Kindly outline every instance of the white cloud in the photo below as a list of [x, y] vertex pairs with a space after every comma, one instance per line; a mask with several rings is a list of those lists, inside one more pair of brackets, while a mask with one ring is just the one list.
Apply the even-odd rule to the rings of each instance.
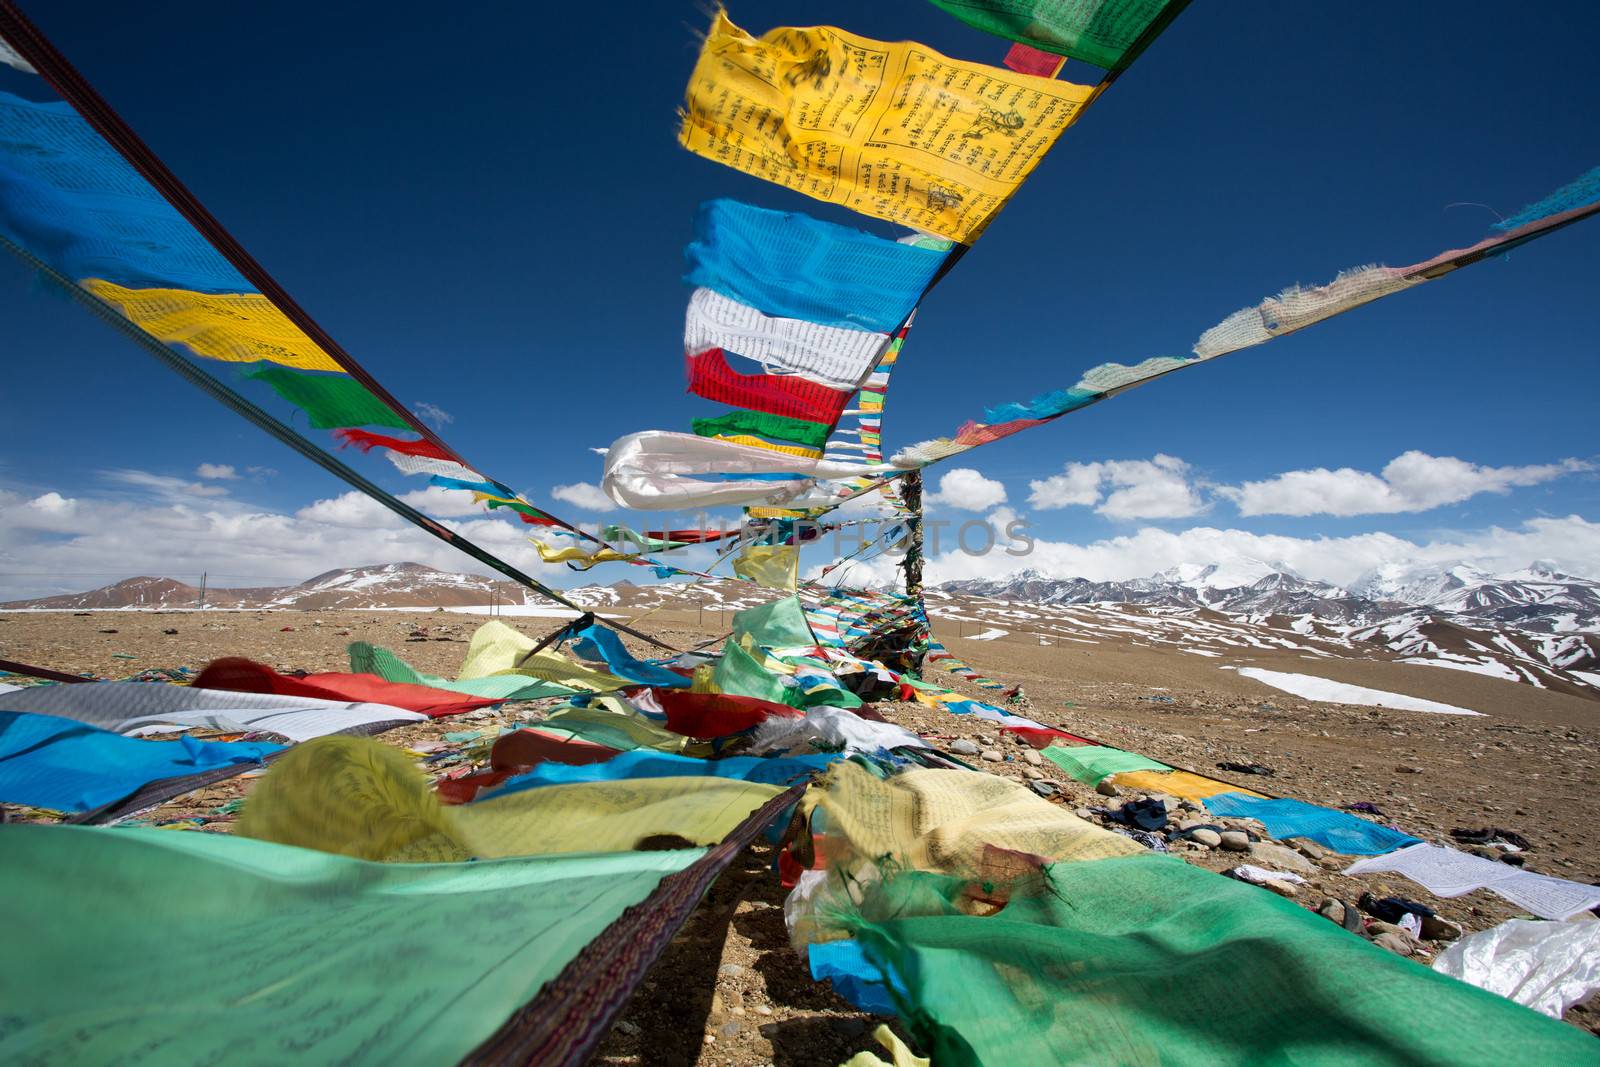
[[580, 482], [571, 484], [555, 486], [551, 491], [551, 497], [571, 504], [581, 509], [599, 512], [607, 512], [616, 510], [617, 506], [603, 491], [599, 486], [591, 483]]
[[[929, 559], [925, 578], [930, 584], [961, 578], [1000, 577], [1031, 569], [1059, 578], [1082, 577], [1099, 581], [1141, 578], [1182, 563], [1205, 564], [1268, 560], [1279, 561], [1306, 577], [1347, 585], [1382, 563], [1469, 563], [1495, 573], [1523, 568], [1535, 560], [1550, 560], [1566, 573], [1600, 579], [1600, 524], [1573, 514], [1563, 518], [1535, 518], [1516, 526], [1440, 533], [1427, 540], [1410, 540], [1382, 532], [1335, 538], [1312, 538], [1259, 534], [1243, 530], [1196, 527], [1177, 532], [1148, 526], [1130, 534], [1086, 543], [1037, 541], [1030, 555], [1011, 557], [999, 548], [978, 557], [951, 550]], [[889, 562], [873, 560], [851, 575], [851, 581], [892, 581], [897, 574]]]
[[609, 454], [609, 447], [590, 447], [589, 451], [598, 455], [605, 456]]
[[426, 422], [437, 429], [454, 421], [454, 416], [437, 405], [424, 401], [413, 404], [413, 411]]
[[[288, 584], [333, 568], [385, 562], [413, 561], [451, 571], [486, 572], [478, 563], [354, 491], [315, 502], [290, 514], [265, 510], [228, 498], [197, 499], [171, 491], [167, 481], [157, 478], [145, 493], [69, 498], [57, 492], [27, 495], [0, 489], [0, 556], [10, 577], [0, 579], [0, 601], [79, 590], [102, 582], [78, 577], [103, 574], [105, 582], [142, 573], [192, 579], [209, 570], [213, 581], [228, 585]], [[520, 523], [493, 517], [464, 520], [441, 519], [442, 524], [505, 560], [533, 574], [544, 568]], [[138, 479], [117, 478], [118, 486], [134, 485]]]
[[1243, 516], [1275, 514], [1297, 516], [1323, 514], [1339, 516], [1417, 512], [1459, 502], [1481, 493], [1508, 493], [1513, 487], [1536, 485], [1568, 474], [1594, 469], [1592, 464], [1574, 459], [1541, 465], [1494, 467], [1481, 466], [1452, 457], [1436, 457], [1414, 449], [1395, 458], [1378, 474], [1347, 468], [1290, 471], [1269, 479], [1216, 488], [1217, 494], [1233, 501]]
[[1030, 505], [1043, 511], [1072, 506], [1094, 506], [1098, 514], [1117, 520], [1179, 518], [1199, 514], [1205, 507], [1199, 493], [1190, 481], [1188, 464], [1174, 456], [1158, 454], [1150, 460], [1125, 460], [1067, 464], [1062, 473], [1042, 480], [1030, 481]]
[[924, 496], [924, 507], [939, 506], [970, 511], [985, 511], [1004, 503], [1007, 498], [1006, 488], [1000, 481], [988, 478], [972, 468], [956, 468], [943, 473], [937, 492]]
[[101, 476], [110, 482], [132, 488], [153, 496], [176, 501], [197, 497], [218, 497], [228, 495], [227, 487], [206, 484], [134, 469], [113, 469], [101, 472]]
[[437, 486], [428, 487], [398, 495], [400, 500], [434, 518], [477, 516], [485, 515], [485, 508], [473, 499], [471, 492], [458, 489], [449, 489]]
[[226, 464], [201, 463], [196, 469], [196, 476], [202, 479], [215, 480], [235, 480], [240, 477], [234, 466]]

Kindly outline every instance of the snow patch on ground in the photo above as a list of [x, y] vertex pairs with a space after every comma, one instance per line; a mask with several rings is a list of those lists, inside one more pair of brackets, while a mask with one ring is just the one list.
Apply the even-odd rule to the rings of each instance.
[[990, 641], [1008, 635], [1009, 631], [1001, 629], [991, 628], [979, 634], [968, 637], [967, 640], [980, 641]]
[[1309, 700], [1442, 714], [1477, 716], [1482, 713], [1442, 703], [1334, 681], [1314, 676], [1247, 667], [1238, 669], [1238, 673], [1269, 686]]

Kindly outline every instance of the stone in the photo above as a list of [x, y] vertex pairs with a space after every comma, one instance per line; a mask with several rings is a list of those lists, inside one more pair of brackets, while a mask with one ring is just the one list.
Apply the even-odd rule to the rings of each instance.
[[1059, 791], [1056, 785], [1052, 782], [1041, 780], [1028, 781], [1028, 787], [1034, 792], [1042, 797], [1048, 798], [1056, 796]]
[[1195, 830], [1189, 835], [1189, 839], [1208, 848], [1218, 848], [1222, 843], [1222, 835], [1214, 830], [1202, 828]]
[[1093, 816], [1093, 812], [1088, 807], [1077, 807], [1074, 812], [1075, 816], [1081, 819], [1089, 819]]
[[1296, 851], [1278, 844], [1264, 841], [1256, 843], [1252, 850], [1252, 856], [1266, 865], [1296, 873], [1309, 873], [1317, 869], [1314, 864]]
[[1280, 896], [1288, 898], [1298, 897], [1299, 889], [1296, 884], [1275, 879], [1264, 882], [1264, 887]]
[[616, 1029], [627, 1036], [637, 1036], [642, 1032], [642, 1028], [638, 1025], [630, 1021], [623, 1020], [616, 1023]]
[[1248, 835], [1244, 831], [1236, 830], [1226, 830], [1219, 835], [1220, 848], [1228, 851], [1247, 852], [1251, 849]]
[[1044, 778], [1043, 773], [1036, 768], [1030, 766], [1026, 766], [1021, 769], [1025, 777], [1030, 780], [1040, 780]]
[[725, 1023], [718, 1029], [718, 1033], [725, 1038], [730, 1038], [735, 1036], [740, 1032], [741, 1024], [736, 1021], [730, 1021]]
[[770, 1016], [773, 1014], [773, 1010], [768, 1004], [758, 1004], [755, 1008], [756, 1013], [765, 1016]]
[[1110, 797], [1117, 797], [1121, 795], [1120, 790], [1112, 783], [1109, 777], [1100, 781], [1096, 786], [1096, 792], [1100, 795]]
[[1301, 855], [1313, 861], [1320, 860], [1329, 854], [1328, 850], [1316, 842], [1307, 838], [1296, 838], [1291, 841], [1291, 846]]
[[1423, 769], [1415, 766], [1401, 764], [1397, 764], [1394, 768], [1396, 773], [1413, 774], [1419, 774], [1423, 773]]
[[720, 965], [718, 969], [719, 975], [735, 977], [742, 975], [745, 969], [742, 965], [729, 963]]
[[981, 752], [981, 758], [986, 761], [993, 762], [1003, 762], [1005, 758], [1004, 754], [998, 749], [989, 749]]
[[950, 744], [949, 749], [950, 752], [957, 755], [978, 755], [981, 750], [978, 745], [971, 741], [966, 739], [957, 739]]
[[1024, 761], [1029, 764], [1035, 766], [1041, 766], [1044, 760], [1039, 751], [1033, 748], [1029, 747], [1023, 754]]
[[[1421, 933], [1423, 938], [1429, 940], [1456, 940], [1462, 935], [1463, 931], [1459, 925], [1436, 915], [1434, 916], [1423, 916], [1421, 920]], [[1592, 913], [1584, 912], [1584, 916]]]

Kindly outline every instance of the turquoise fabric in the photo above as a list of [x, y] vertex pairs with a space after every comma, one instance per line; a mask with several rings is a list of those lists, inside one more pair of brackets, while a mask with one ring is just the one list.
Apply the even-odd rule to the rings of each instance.
[[712, 289], [772, 316], [802, 319], [833, 326], [889, 333], [900, 327], [945, 259], [947, 252], [904, 244], [798, 213], [767, 210], [725, 198], [702, 203], [695, 221], [695, 239], [686, 249], [687, 283]]
[[1418, 838], [1347, 813], [1292, 799], [1264, 799], [1237, 793], [1224, 793], [1203, 799], [1207, 809], [1217, 815], [1259, 819], [1274, 838], [1306, 837], [1336, 852], [1347, 855], [1371, 855], [1382, 854], [1418, 842]]
[[719, 759], [701, 759], [643, 749], [624, 752], [604, 762], [581, 765], [571, 765], [548, 762], [538, 765], [530, 772], [510, 779], [492, 791], [484, 793], [479, 799], [490, 799], [513, 792], [553, 785], [638, 778], [693, 776], [718, 777], [787, 787], [825, 770], [832, 763], [844, 757], [837, 754], [807, 754], [775, 758], [735, 757]]
[[150, 830], [0, 825], [0, 895], [11, 918], [0, 958], [0, 1062], [38, 1066], [141, 1063], [171, 1067], [313, 1064], [377, 1065], [454, 1064], [494, 1032], [627, 908], [644, 900], [664, 876], [691, 865], [704, 850], [568, 854], [450, 864], [384, 864], [228, 835]]
[[66, 812], [85, 812], [124, 798], [151, 782], [187, 776], [238, 763], [254, 763], [285, 746], [270, 743], [202, 741], [186, 736], [174, 741], [157, 741], [128, 737], [65, 718], [28, 713], [0, 712], [0, 803], [22, 804]]
[[167, 287], [209, 292], [252, 292], [256, 291], [157, 191], [124, 160], [66, 102], [32, 102], [0, 91], [0, 233], [70, 279], [100, 278], [131, 287]]

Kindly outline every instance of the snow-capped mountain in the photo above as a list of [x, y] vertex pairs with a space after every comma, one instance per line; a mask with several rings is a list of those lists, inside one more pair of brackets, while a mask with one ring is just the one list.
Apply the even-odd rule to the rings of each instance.
[[942, 594], [1042, 605], [1134, 605], [1171, 619], [1208, 620], [1207, 625], [1236, 625], [1391, 654], [1403, 662], [1442, 667], [1588, 695], [1600, 694], [1600, 581], [1566, 575], [1545, 561], [1498, 576], [1469, 565], [1389, 565], [1370, 573], [1347, 589], [1302, 577], [1284, 568], [1247, 560], [1241, 565], [1176, 567], [1148, 578], [1119, 582], [1092, 582], [1082, 578], [1058, 579], [1031, 570], [1009, 578], [947, 582], [938, 588]]
[[294, 609], [406, 607], [455, 607], [496, 603], [510, 605], [543, 602], [531, 591], [508, 581], [441, 571], [420, 564], [406, 562], [332, 570], [294, 586], [263, 588], [210, 588], [205, 590], [171, 578], [135, 577], [96, 590], [0, 604], [2, 610], [52, 609], [61, 610], [122, 609], [132, 608], [191, 609], [200, 606], [223, 609], [289, 608]]

